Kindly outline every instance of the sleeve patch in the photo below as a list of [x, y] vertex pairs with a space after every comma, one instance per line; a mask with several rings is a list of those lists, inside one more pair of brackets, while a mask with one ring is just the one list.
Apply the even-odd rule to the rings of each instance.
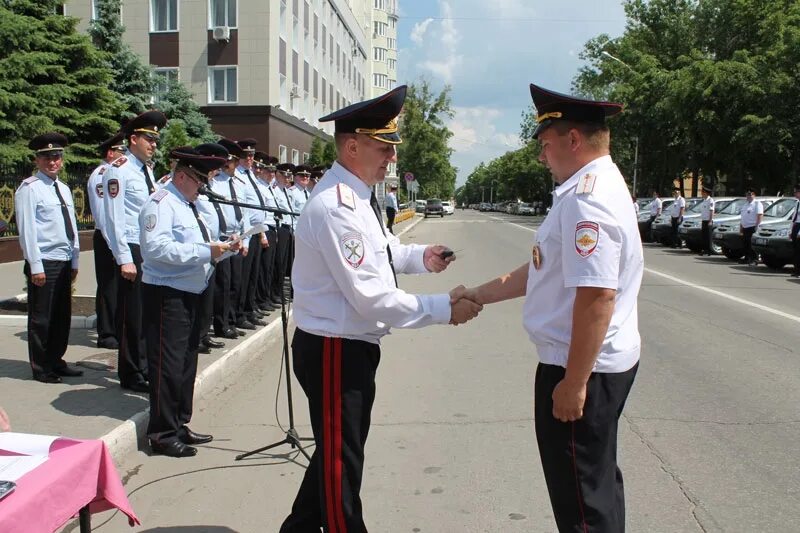
[[103, 187], [102, 182], [100, 183], [98, 183], [95, 188], [96, 193], [99, 198], [103, 198]]
[[119, 192], [119, 182], [117, 178], [113, 178], [108, 181], [107, 187], [108, 191], [111, 198], [116, 198]]
[[596, 222], [586, 221], [578, 221], [575, 233], [575, 249], [577, 254], [584, 258], [590, 256], [596, 249], [599, 238], [599, 226]]
[[357, 232], [351, 232], [342, 236], [340, 240], [340, 246], [344, 259], [352, 268], [357, 269], [363, 262], [365, 254], [363, 238], [361, 234]]
[[152, 195], [152, 200], [158, 203], [164, 198], [168, 195], [168, 191], [165, 189], [161, 189]]
[[157, 218], [156, 214], [147, 214], [143, 219], [143, 226], [146, 231], [150, 232], [156, 227], [157, 223]]
[[127, 162], [127, 158], [125, 156], [121, 156], [112, 162], [112, 166], [118, 168], [125, 164]]
[[21, 183], [28, 185], [38, 181], [39, 178], [36, 176], [31, 176], [27, 178]]

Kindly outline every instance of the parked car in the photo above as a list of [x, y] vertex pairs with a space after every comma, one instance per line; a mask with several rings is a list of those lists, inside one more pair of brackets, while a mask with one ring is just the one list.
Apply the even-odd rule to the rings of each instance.
[[530, 203], [520, 203], [517, 212], [519, 215], [523, 215], [530, 216], [534, 215], [534, 206]]
[[791, 220], [785, 220], [778, 223], [770, 225], [761, 225], [758, 230], [753, 236], [751, 242], [754, 251], [760, 255], [762, 261], [767, 267], [778, 270], [793, 262], [793, 244], [790, 238], [791, 230], [793, 224]]
[[483, 202], [479, 204], [478, 210], [482, 212], [487, 212], [492, 210], [492, 206], [491, 204], [486, 202]]
[[[672, 245], [672, 226], [670, 210], [662, 205], [662, 213], [654, 221], [651, 229], [653, 241], [666, 246]], [[689, 198], [685, 199], [686, 206], [684, 216], [687, 211], [703, 200], [698, 198]], [[675, 201], [671, 198], [670, 205]], [[681, 246], [682, 243], [675, 243]]]
[[415, 211], [417, 213], [423, 213], [425, 212], [425, 208], [427, 201], [425, 200], [418, 200], [420, 199], [416, 200]]
[[[684, 218], [683, 222], [679, 228], [679, 235], [682, 240], [690, 250], [697, 253], [702, 250], [702, 222], [700, 218], [702, 201], [692, 207]], [[737, 199], [733, 197], [723, 197], [715, 199], [715, 215], [725, 209], [728, 204]], [[714, 223], [711, 224], [711, 231], [713, 232]], [[745, 200], [743, 197], [737, 200]]]
[[[738, 206], [738, 210], [735, 215], [725, 217], [716, 223], [712, 236], [712, 241], [714, 245], [718, 246], [721, 253], [730, 259], [737, 260], [744, 256], [744, 241], [740, 233], [741, 211], [746, 202]], [[762, 197], [757, 199], [762, 202], [764, 209], [764, 216], [762, 220], [762, 224], [772, 225], [784, 219], [774, 216], [773, 206], [780, 201], [783, 205], [777, 209], [782, 212], [791, 205], [792, 210], [796, 202], [794, 198]]]
[[445, 216], [446, 215], [453, 215], [455, 212], [455, 207], [453, 203], [449, 201], [443, 201], [442, 204]]
[[[649, 210], [647, 207], [641, 211], [638, 217], [638, 223], [642, 242], [654, 242], [652, 231], [652, 226], [648, 227], [649, 220], [651, 215]], [[674, 200], [670, 198], [662, 200], [662, 216], [665, 212]], [[648, 207], [652, 201], [647, 203]], [[652, 224], [655, 224], [655, 219]]]
[[428, 199], [424, 211], [424, 218], [437, 215], [443, 218], [445, 213], [444, 214], [443, 202], [439, 199]]

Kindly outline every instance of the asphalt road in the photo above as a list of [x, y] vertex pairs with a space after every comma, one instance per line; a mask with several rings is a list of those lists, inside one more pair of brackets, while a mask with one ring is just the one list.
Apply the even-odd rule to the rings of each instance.
[[[741, 267], [720, 257], [706, 258], [646, 245], [646, 271], [640, 296], [640, 327], [644, 344], [642, 362], [620, 429], [620, 460], [625, 477], [629, 532], [747, 531], [800, 531], [800, 455], [796, 450], [800, 437], [800, 304], [798, 284], [783, 273]], [[368, 527], [374, 532], [550, 532], [555, 530], [536, 449], [532, 417], [532, 383], [537, 357], [522, 328], [520, 300], [490, 306], [469, 325], [396, 332], [384, 340], [362, 495]], [[236, 463], [234, 455], [283, 437], [274, 420], [280, 357], [279, 345], [266, 346], [263, 360], [245, 373], [237, 385], [200, 404], [192, 428], [218, 437], [195, 458], [178, 460], [135, 454], [121, 467], [133, 505], [148, 532], [274, 533], [289, 509], [303, 472], [303, 458], [286, 445], [269, 454]], [[458, 251], [458, 261], [444, 274], [400, 278], [401, 287], [411, 292], [445, 292], [459, 283], [476, 284], [528, 261], [538, 219], [460, 210], [452, 218], [424, 220], [404, 237], [405, 242], [441, 242]], [[107, 513], [94, 517], [96, 532], [130, 532], [122, 516]], [[295, 387], [295, 404], [300, 434], [309, 435], [303, 394]], [[283, 389], [277, 406], [283, 423], [287, 420]]]

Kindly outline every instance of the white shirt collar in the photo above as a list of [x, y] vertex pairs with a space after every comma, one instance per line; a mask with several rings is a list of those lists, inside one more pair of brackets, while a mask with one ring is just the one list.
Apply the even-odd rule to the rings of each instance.
[[363, 181], [348, 170], [337, 161], [336, 161], [329, 170], [339, 182], [347, 185], [356, 192], [359, 197], [363, 199], [369, 199], [371, 195], [371, 188]]

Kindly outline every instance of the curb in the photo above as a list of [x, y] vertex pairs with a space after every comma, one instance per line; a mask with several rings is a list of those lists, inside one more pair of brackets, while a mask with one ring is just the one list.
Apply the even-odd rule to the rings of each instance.
[[[246, 367], [261, 354], [260, 348], [271, 341], [270, 337], [276, 331], [280, 332], [282, 325], [281, 317], [277, 315], [275, 320], [233, 348], [198, 374], [195, 380], [195, 401], [205, 398], [217, 387], [231, 384]], [[100, 438], [105, 443], [116, 463], [120, 464], [125, 456], [137, 451], [140, 440], [144, 445], [147, 424], [149, 419], [149, 407], [136, 413]], [[409, 231], [422, 221], [421, 216], [397, 234], [397, 238]], [[291, 321], [293, 311], [289, 309], [286, 321]], [[96, 316], [84, 318], [94, 322]]]
[[[96, 327], [97, 316], [94, 314], [89, 316], [75, 315], [71, 316], [70, 329], [92, 329]], [[0, 315], [0, 327], [18, 327], [27, 328], [27, 314], [25, 315]], [[1, 301], [16, 301], [18, 302], [27, 301], [27, 293], [21, 293], [9, 298], [4, 299]], [[84, 295], [75, 295], [79, 297]]]

